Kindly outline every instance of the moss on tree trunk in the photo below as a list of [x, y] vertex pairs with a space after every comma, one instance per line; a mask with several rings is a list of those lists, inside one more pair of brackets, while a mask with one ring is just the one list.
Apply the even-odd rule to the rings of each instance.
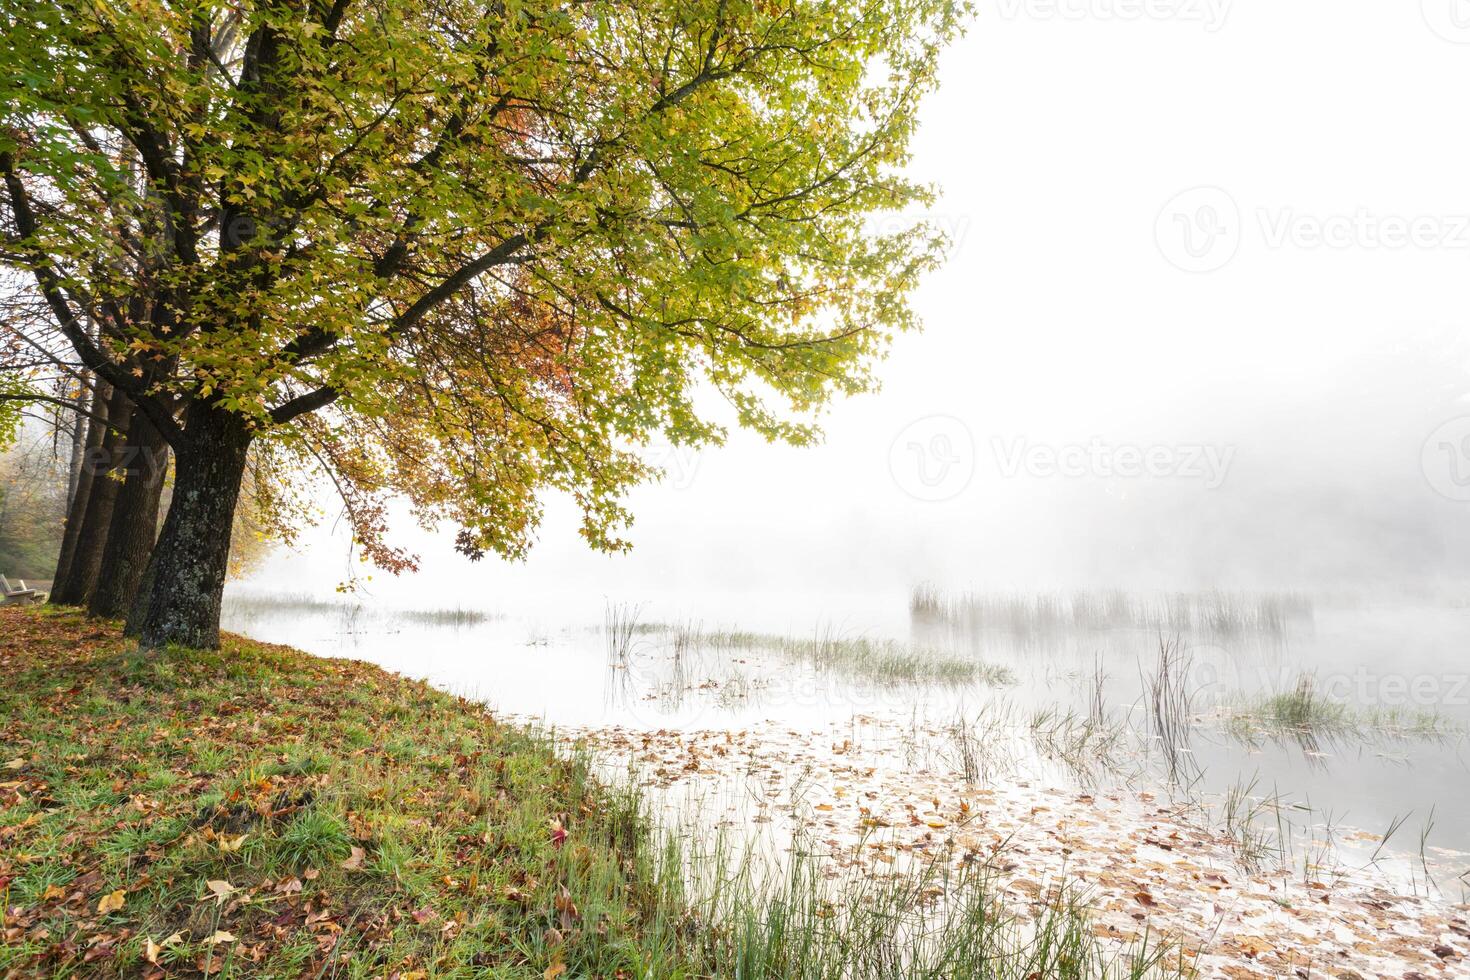
[[146, 609], [137, 624], [140, 643], [148, 648], [174, 644], [211, 649], [219, 645], [219, 615], [228, 562], [232, 524], [252, 434], [245, 419], [232, 413], [197, 404], [188, 411], [183, 444], [177, 448], [175, 484], [172, 501], [152, 557]]

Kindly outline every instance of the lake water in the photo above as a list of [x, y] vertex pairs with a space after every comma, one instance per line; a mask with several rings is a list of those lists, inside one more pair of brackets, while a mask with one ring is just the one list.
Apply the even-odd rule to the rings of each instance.
[[[1027, 596], [744, 596], [736, 607], [729, 599], [518, 603], [517, 610], [417, 610], [236, 592], [227, 598], [224, 628], [324, 656], [362, 659], [480, 701], [505, 715], [579, 733], [616, 733], [616, 745], [639, 733], [789, 732], [834, 753], [882, 730], [894, 760], [953, 766], [981, 783], [993, 772], [1069, 791], [1123, 783], [1215, 811], [1234, 791], [1263, 809], [1287, 863], [1315, 860], [1313, 848], [1334, 847], [1342, 861], [1362, 863], [1392, 851], [1409, 886], [1463, 902], [1470, 865], [1470, 611], [1440, 602], [1307, 597]], [[1273, 697], [1307, 690], [1310, 717], [1287, 716]], [[1374, 837], [1398, 826], [1387, 845]]]

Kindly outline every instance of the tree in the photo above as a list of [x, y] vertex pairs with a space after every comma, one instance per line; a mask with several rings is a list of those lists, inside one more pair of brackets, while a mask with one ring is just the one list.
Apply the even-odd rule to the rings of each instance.
[[66, 482], [64, 465], [51, 450], [48, 440], [32, 425], [0, 451], [0, 573], [12, 579], [46, 579], [57, 552], [65, 503]]
[[[78, 364], [125, 394], [174, 452], [177, 483], [153, 557], [142, 642], [215, 645], [231, 522], [252, 444], [325, 465], [351, 495], [406, 494], [424, 521], [453, 521], [466, 554], [521, 555], [538, 521], [542, 490], [567, 490], [583, 508], [583, 534], [595, 547], [622, 548], [623, 491], [652, 475], [635, 451], [654, 432], [680, 445], [719, 441], [726, 430], [697, 404], [706, 392], [726, 399], [737, 423], [797, 444], [815, 438], [815, 414], [833, 395], [869, 389], [872, 363], [894, 332], [913, 325], [906, 295], [938, 256], [939, 238], [924, 226], [873, 235], [866, 216], [926, 200], [928, 192], [898, 174], [941, 48], [957, 31], [962, 9], [947, 0], [246, 0], [16, 1], [4, 26], [5, 121], [0, 150], [14, 267], [29, 274]], [[379, 512], [367, 506], [357, 532], [373, 540]]]

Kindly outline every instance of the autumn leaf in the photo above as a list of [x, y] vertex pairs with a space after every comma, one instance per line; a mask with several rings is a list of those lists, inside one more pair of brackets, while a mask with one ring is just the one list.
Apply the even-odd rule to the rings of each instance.
[[550, 822], [550, 835], [551, 841], [554, 847], [559, 848], [563, 846], [567, 838], [567, 832], [561, 821], [553, 818]]
[[236, 893], [237, 889], [230, 882], [222, 880], [208, 880], [205, 885], [214, 896], [217, 905], [221, 905]]
[[225, 930], [218, 930], [205, 941], [211, 945], [232, 943], [237, 941], [237, 937]]
[[101, 897], [96, 908], [99, 914], [105, 914], [123, 909], [127, 895], [125, 889], [119, 889]]
[[365, 856], [365, 852], [363, 848], [358, 846], [352, 846], [350, 856], [341, 863], [341, 867], [346, 870], [356, 870], [361, 868]]

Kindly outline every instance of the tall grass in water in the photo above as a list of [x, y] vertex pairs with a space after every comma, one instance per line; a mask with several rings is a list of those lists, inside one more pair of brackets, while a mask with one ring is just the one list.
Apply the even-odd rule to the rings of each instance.
[[1141, 595], [1118, 591], [998, 595], [979, 593], [946, 593], [929, 584], [913, 589], [910, 602], [911, 619], [918, 625], [936, 625], [965, 630], [1001, 630], [1023, 634], [1065, 630], [1132, 629], [1173, 632], [1187, 631], [1220, 636], [1239, 634], [1281, 634], [1297, 623], [1310, 623], [1314, 609], [1308, 597], [1293, 593], [1248, 594], [1219, 591]]
[[691, 626], [639, 626], [638, 632], [668, 632], [672, 637], [672, 651], [687, 656], [693, 652], [732, 653], [739, 652], [766, 653], [822, 671], [832, 671], [873, 681], [960, 685], [974, 683], [1002, 686], [1014, 683], [1014, 676], [1007, 668], [969, 656], [909, 645], [890, 639], [865, 636], [843, 636], [830, 628], [820, 629], [808, 638], [740, 631], [707, 631]]
[[1190, 782], [1199, 776], [1198, 766], [1194, 762], [1190, 744], [1195, 718], [1190, 676], [1192, 664], [1192, 656], [1180, 646], [1177, 638], [1167, 638], [1160, 636], [1155, 670], [1141, 679], [1150, 731], [1161, 750], [1167, 778], [1174, 783]]
[[759, 980], [910, 980], [1085, 978], [1183, 976], [1187, 971], [1177, 948], [1150, 935], [1129, 945], [1108, 944], [1095, 936], [1085, 894], [1064, 883], [1055, 883], [1022, 912], [1004, 896], [1001, 878], [989, 864], [951, 865], [947, 856], [879, 876], [863, 866], [839, 870], [799, 836], [779, 868], [739, 850], [723, 835], [659, 833], [642, 814], [635, 789], [624, 789], [618, 845], [626, 856], [620, 883], [608, 868], [590, 876], [574, 858], [563, 862], [569, 890], [584, 918], [616, 886], [634, 895], [650, 910], [630, 976], [713, 976]]
[[605, 609], [604, 622], [604, 636], [607, 647], [607, 657], [609, 666], [624, 668], [628, 666], [634, 650], [636, 638], [643, 630], [638, 620], [642, 608], [633, 605], [608, 603]]
[[1275, 695], [1266, 700], [1262, 714], [1266, 723], [1280, 727], [1304, 730], [1336, 730], [1348, 727], [1350, 719], [1347, 707], [1341, 703], [1330, 701], [1317, 693], [1314, 675], [1304, 673], [1299, 676], [1293, 690]]
[[1226, 731], [1244, 741], [1253, 741], [1260, 735], [1325, 736], [1379, 736], [1396, 739], [1447, 740], [1464, 738], [1468, 734], [1465, 726], [1431, 708], [1363, 707], [1332, 699], [1319, 690], [1314, 673], [1301, 673], [1288, 690], [1253, 699], [1245, 695], [1236, 701], [1237, 707], [1228, 709]]
[[1274, 860], [1279, 862], [1284, 856], [1281, 834], [1273, 834], [1269, 826], [1262, 826], [1262, 815], [1282, 810], [1278, 798], [1257, 795], [1258, 777], [1254, 777], [1248, 782], [1237, 782], [1227, 789], [1222, 805], [1221, 817], [1225, 833], [1230, 839], [1242, 867], [1252, 873], [1260, 870]]
[[351, 622], [369, 618], [388, 621], [396, 620], [423, 625], [460, 627], [478, 625], [497, 618], [495, 614], [481, 610], [462, 608], [400, 608], [356, 600], [321, 598], [304, 594], [248, 594], [226, 596], [223, 601], [223, 610], [226, 617], [236, 617], [249, 620], [269, 615], [291, 614], [300, 615], [338, 615]]

